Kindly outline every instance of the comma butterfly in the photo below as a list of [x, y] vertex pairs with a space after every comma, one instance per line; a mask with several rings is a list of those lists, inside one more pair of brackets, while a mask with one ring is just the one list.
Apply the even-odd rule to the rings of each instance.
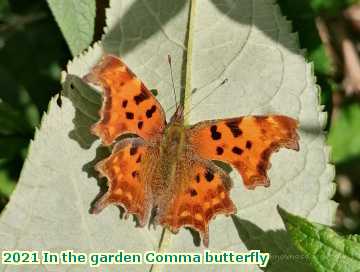
[[100, 113], [100, 119], [92, 128], [92, 133], [100, 137], [104, 145], [111, 145], [118, 137], [127, 133], [135, 134], [139, 137], [123, 138], [116, 143], [110, 156], [96, 165], [96, 170], [108, 179], [108, 191], [94, 204], [92, 212], [97, 213], [110, 204], [121, 205], [127, 213], [134, 214], [142, 227], [146, 225], [153, 210], [156, 210], [155, 223], [166, 227], [175, 233], [182, 227], [189, 227], [199, 232], [206, 247], [209, 242], [209, 221], [217, 214], [231, 215], [236, 213], [236, 208], [229, 194], [232, 184], [230, 177], [224, 170], [216, 165], [212, 160], [222, 161], [231, 165], [239, 172], [247, 189], [253, 189], [257, 186], [270, 186], [267, 170], [270, 166], [269, 160], [272, 153], [283, 147], [299, 151], [298, 137], [296, 130], [298, 122], [290, 117], [279, 115], [257, 116], [246, 116], [224, 119], [203, 121], [191, 126], [185, 126], [183, 107], [179, 105], [169, 123], [166, 122], [164, 110], [154, 96], [126, 65], [117, 57], [106, 54], [85, 78], [86, 81], [102, 87], [104, 94], [103, 104]]

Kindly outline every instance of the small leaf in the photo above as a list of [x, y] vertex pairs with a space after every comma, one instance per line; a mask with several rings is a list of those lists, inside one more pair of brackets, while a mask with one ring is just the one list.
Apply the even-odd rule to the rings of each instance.
[[93, 39], [95, 22], [96, 9], [96, 5], [95, 0], [66, 0], [62, 1], [54, 0], [48, 0], [48, 4], [69, 46], [71, 51], [74, 56], [78, 54], [83, 50], [89, 46]]
[[358, 235], [347, 236], [343, 237], [339, 235], [330, 228], [324, 225], [309, 222], [309, 221], [302, 217], [293, 215], [278, 207], [278, 210], [282, 218], [295, 246], [308, 257], [313, 266], [317, 272], [358, 272], [360, 268], [360, 236]]

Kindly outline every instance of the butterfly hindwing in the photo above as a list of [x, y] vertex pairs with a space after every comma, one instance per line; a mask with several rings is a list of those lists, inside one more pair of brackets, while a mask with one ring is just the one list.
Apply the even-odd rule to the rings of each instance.
[[206, 159], [223, 161], [230, 164], [236, 168], [243, 178], [244, 183], [247, 188], [252, 189], [259, 185], [264, 186], [269, 186], [269, 180], [267, 176], [267, 170], [270, 166], [269, 160], [272, 153], [283, 147], [295, 150], [299, 150], [298, 137], [296, 130], [298, 124], [296, 120], [289, 117], [278, 115], [271, 115], [267, 116], [250, 116], [220, 120], [204, 121], [194, 125], [187, 132], [190, 144], [194, 152]]
[[157, 155], [152, 152], [153, 149], [149, 146], [140, 138], [130, 138], [122, 140], [115, 146], [111, 155], [107, 158], [101, 161], [96, 165], [96, 169], [103, 176], [107, 177], [108, 183], [108, 190], [94, 205], [93, 212], [97, 213], [110, 204], [118, 205], [123, 207], [127, 213], [136, 215], [142, 227], [147, 223], [152, 208], [150, 182], [152, 178], [153, 170], [156, 166], [156, 160], [152, 157]]
[[188, 158], [180, 161], [176, 170], [175, 180], [172, 183], [171, 187], [169, 187], [167, 196], [171, 196], [170, 200], [167, 197], [160, 203], [159, 208], [158, 220], [160, 224], [168, 227], [171, 231], [176, 232], [183, 226], [189, 227], [199, 232], [203, 240], [204, 245], [208, 246], [209, 235], [208, 230], [209, 221], [218, 214], [223, 214], [228, 215], [236, 213], [236, 208], [230, 197], [229, 192], [232, 186], [229, 176], [220, 168], [216, 166], [213, 162], [194, 157], [191, 159]]
[[100, 115], [100, 121], [92, 127], [92, 132], [96, 135], [101, 138], [103, 143], [107, 145], [111, 144], [116, 138], [125, 133], [131, 133], [136, 134], [147, 140], [161, 133], [165, 126], [165, 115], [160, 104], [153, 95], [126, 65], [117, 57], [110, 55], [105, 55], [102, 59], [84, 78], [89, 82], [103, 87], [104, 93], [104, 100]]

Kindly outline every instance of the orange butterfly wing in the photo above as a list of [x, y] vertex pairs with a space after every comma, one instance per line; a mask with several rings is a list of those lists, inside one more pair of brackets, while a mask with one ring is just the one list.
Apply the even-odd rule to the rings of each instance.
[[299, 151], [298, 136], [296, 132], [298, 125], [297, 121], [289, 117], [278, 115], [271, 115], [269, 116], [251, 116], [219, 120], [201, 122], [191, 127], [187, 132], [190, 144], [194, 152], [206, 159], [223, 161], [234, 166], [241, 175], [244, 183], [247, 188], [252, 189], [259, 185], [264, 186], [269, 186], [269, 180], [267, 176], [267, 170], [270, 166], [269, 160], [272, 153], [283, 147]]
[[130, 70], [119, 58], [111, 55], [105, 55], [99, 63], [93, 68], [89, 74], [85, 76], [85, 80], [94, 84], [102, 86], [104, 90], [104, 100], [100, 115], [100, 121], [92, 127], [92, 132], [96, 135], [101, 138], [104, 144], [109, 145], [118, 137], [125, 133], [131, 133], [136, 134], [147, 140], [162, 132], [166, 124], [165, 115], [161, 106], [149, 90], [145, 86]]
[[149, 146], [140, 138], [129, 138], [122, 140], [116, 144], [111, 155], [97, 164], [95, 168], [102, 176], [106, 176], [108, 181], [108, 190], [93, 206], [92, 212], [97, 213], [110, 204], [121, 205], [127, 213], [136, 215], [142, 227], [148, 222], [152, 207], [152, 195], [150, 182], [156, 179], [157, 162], [154, 156], [158, 155], [151, 146]]
[[[181, 226], [187, 226], [199, 232], [203, 240], [204, 245], [208, 247], [209, 235], [208, 226], [211, 219], [218, 214], [223, 214], [228, 215], [236, 213], [236, 208], [234, 204], [231, 200], [229, 194], [232, 184], [228, 175], [220, 168], [216, 166], [213, 162], [201, 159], [194, 156], [186, 156], [180, 163], [176, 171], [175, 179], [166, 196], [160, 203], [157, 220], [160, 224], [168, 227], [173, 232], [177, 232]], [[172, 198], [168, 199], [169, 195]]]

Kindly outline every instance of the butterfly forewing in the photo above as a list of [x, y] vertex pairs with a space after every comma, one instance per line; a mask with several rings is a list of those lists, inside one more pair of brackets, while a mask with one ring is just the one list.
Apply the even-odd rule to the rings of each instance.
[[235, 118], [200, 122], [191, 127], [187, 132], [188, 138], [194, 152], [200, 156], [207, 159], [223, 161], [230, 164], [236, 168], [241, 175], [244, 183], [247, 188], [252, 189], [258, 186], [269, 186], [269, 180], [267, 175], [267, 171], [270, 166], [269, 160], [272, 153], [283, 147], [295, 150], [299, 150], [298, 141], [298, 137], [296, 130], [298, 124], [296, 120], [289, 117], [278, 115], [270, 115], [268, 116], [250, 116]]
[[148, 140], [161, 133], [165, 126], [165, 115], [161, 106], [154, 96], [126, 65], [117, 57], [110, 55], [105, 55], [99, 63], [93, 68], [89, 74], [85, 76], [85, 80], [94, 84], [102, 86], [104, 93], [104, 100], [102, 108], [100, 112], [100, 121], [92, 127], [92, 132], [101, 138], [104, 144], [109, 145], [118, 137], [125, 133], [131, 133], [136, 134], [144, 139]]

